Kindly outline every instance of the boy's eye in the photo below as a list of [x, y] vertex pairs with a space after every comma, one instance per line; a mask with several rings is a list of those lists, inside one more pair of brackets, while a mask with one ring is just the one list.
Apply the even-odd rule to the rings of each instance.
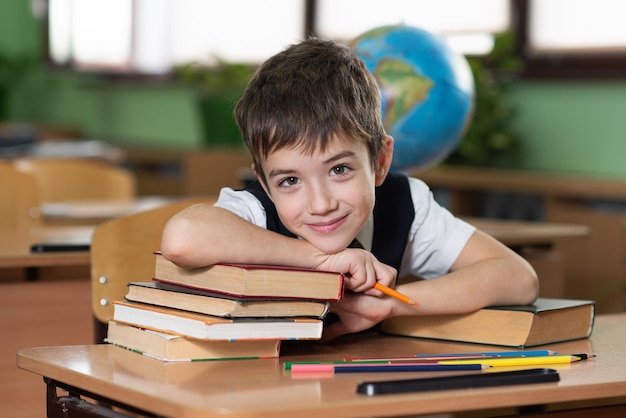
[[295, 177], [287, 177], [279, 182], [279, 186], [284, 187], [292, 186], [298, 183], [299, 182], [299, 178]]
[[341, 175], [345, 174], [350, 171], [350, 168], [345, 165], [340, 165], [333, 167], [331, 170], [331, 175]]

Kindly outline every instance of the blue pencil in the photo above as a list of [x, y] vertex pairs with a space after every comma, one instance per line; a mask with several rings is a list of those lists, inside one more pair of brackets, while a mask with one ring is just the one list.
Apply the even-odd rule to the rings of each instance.
[[478, 352], [457, 353], [449, 354], [448, 353], [438, 354], [418, 354], [408, 357], [369, 357], [359, 358], [355, 357], [351, 358], [344, 358], [344, 361], [357, 362], [363, 362], [386, 361], [390, 362], [399, 361], [411, 361], [411, 359], [422, 360], [427, 361], [474, 358], [505, 357], [532, 357], [554, 355], [558, 353], [556, 351], [546, 350], [531, 350], [527, 351]]
[[[478, 364], [451, 365], [431, 364], [418, 364], [414, 365], [400, 364], [374, 364], [352, 365], [322, 364], [291, 364], [291, 373], [349, 373], [372, 372], [397, 372], [420, 371], [454, 371], [483, 370], [490, 367]], [[460, 366], [472, 366], [470, 367], [458, 367]]]
[[475, 356], [490, 357], [528, 357], [545, 356], [559, 354], [555, 351], [547, 350], [530, 350], [526, 351], [512, 351], [490, 352], [478, 352], [456, 353], [450, 354], [446, 353], [442, 354], [417, 354], [414, 356], [420, 358], [429, 357], [471, 357]]

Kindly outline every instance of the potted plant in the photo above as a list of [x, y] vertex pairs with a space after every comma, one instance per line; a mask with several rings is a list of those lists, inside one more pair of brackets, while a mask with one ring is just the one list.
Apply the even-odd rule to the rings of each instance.
[[215, 65], [207, 65], [194, 62], [183, 65], [177, 68], [175, 73], [178, 80], [184, 84], [192, 87], [196, 92], [201, 116], [206, 144], [210, 146], [219, 146], [232, 147], [243, 146], [243, 141], [233, 116], [234, 106], [241, 96], [248, 82], [255, 71], [255, 67], [247, 64], [229, 63], [218, 59]]
[[485, 57], [469, 57], [468, 61], [474, 77], [475, 87], [474, 115], [472, 122], [456, 150], [445, 160], [447, 164], [483, 166], [495, 165], [503, 159], [514, 156], [519, 146], [519, 139], [510, 128], [509, 124], [515, 114], [513, 107], [507, 103], [504, 96], [510, 85], [522, 71], [523, 63], [521, 59], [515, 55], [515, 39], [512, 33], [505, 33], [496, 36], [493, 50]]
[[20, 79], [24, 74], [29, 65], [29, 60], [25, 58], [17, 56], [13, 56], [5, 52], [0, 51], [0, 121], [8, 119], [9, 103], [11, 93]]

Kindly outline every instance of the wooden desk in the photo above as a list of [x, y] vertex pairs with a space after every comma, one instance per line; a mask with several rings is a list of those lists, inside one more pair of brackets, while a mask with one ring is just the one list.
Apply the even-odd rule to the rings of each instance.
[[133, 200], [125, 201], [74, 201], [59, 203], [44, 203], [41, 207], [41, 213], [45, 224], [51, 225], [66, 224], [96, 225], [103, 222], [117, 217], [155, 208], [175, 201], [173, 197], [150, 196], [144, 196]]
[[34, 279], [38, 277], [41, 269], [57, 269], [61, 270], [52, 274], [53, 277], [68, 278], [77, 278], [88, 279], [91, 261], [89, 251], [48, 252], [44, 253], [29, 252], [30, 245], [35, 243], [58, 244], [90, 244], [94, 226], [43, 226], [25, 240], [16, 240], [5, 242], [0, 253], [0, 269], [3, 281], [11, 280]]
[[[479, 229], [494, 237], [524, 257], [534, 268], [539, 278], [540, 288], [540, 295], [544, 297], [566, 297], [566, 266], [569, 261], [557, 248], [557, 243], [566, 239], [586, 238], [590, 233], [589, 226], [572, 224], [498, 220], [484, 218], [464, 217], [465, 220]], [[593, 298], [589, 294], [586, 298]]]
[[621, 415], [626, 414], [626, 364], [623, 360], [623, 348], [626, 344], [626, 314], [598, 316], [593, 334], [590, 339], [550, 345], [546, 347], [564, 353], [593, 352], [598, 358], [559, 368], [561, 382], [505, 387], [455, 390], [369, 397], [355, 393], [357, 383], [364, 380], [383, 380], [432, 376], [437, 374], [429, 373], [342, 374], [331, 377], [294, 378], [282, 369], [284, 361], [335, 360], [350, 356], [388, 356], [418, 353], [445, 353], [464, 351], [483, 351], [494, 347], [382, 336], [374, 333], [349, 336], [331, 344], [288, 342], [283, 345], [280, 359], [205, 362], [168, 364], [110, 345], [97, 345], [29, 348], [18, 351], [18, 367], [64, 384], [159, 415], [171, 417], [203, 417], [226, 416], [249, 417], [359, 417], [431, 414], [489, 410], [537, 405], [557, 405], [565, 409], [580, 408], [582, 402], [616, 405]]
[[559, 239], [566, 238], [577, 238], [588, 236], [590, 232], [590, 228], [585, 225], [558, 223], [553, 223], [499, 220], [483, 218], [468, 217], [464, 217], [465, 220], [510, 247], [537, 246], [552, 247]]

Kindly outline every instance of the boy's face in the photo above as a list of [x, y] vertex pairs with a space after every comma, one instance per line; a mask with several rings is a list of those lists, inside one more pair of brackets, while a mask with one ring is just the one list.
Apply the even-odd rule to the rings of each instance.
[[293, 233], [308, 241], [317, 248], [329, 254], [335, 253], [344, 249], [351, 243], [373, 211], [375, 200], [375, 186], [382, 184], [390, 167], [394, 141], [389, 136], [378, 158], [377, 170], [373, 169], [368, 150], [365, 143], [335, 139], [324, 152], [316, 151], [311, 155], [303, 153], [300, 148], [281, 149], [270, 154], [262, 164], [263, 171], [266, 175], [266, 191], [274, 203], [283, 224]]

